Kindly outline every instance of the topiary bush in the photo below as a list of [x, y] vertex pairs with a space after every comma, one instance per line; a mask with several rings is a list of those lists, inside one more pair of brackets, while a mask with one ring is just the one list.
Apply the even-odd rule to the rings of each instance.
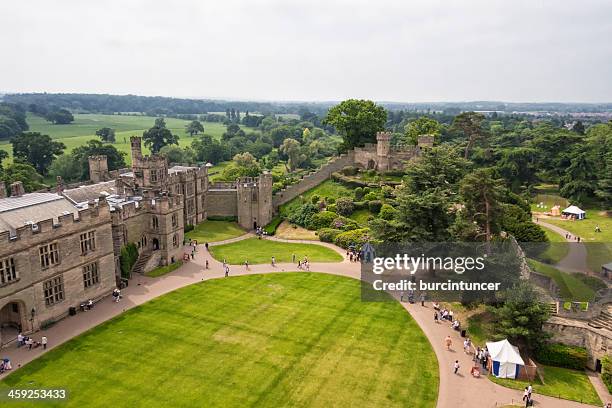
[[346, 176], [354, 176], [357, 174], [358, 170], [356, 167], [352, 166], [345, 166], [342, 170], [342, 174]]
[[334, 219], [338, 217], [337, 213], [329, 211], [322, 211], [312, 215], [310, 221], [308, 225], [308, 229], [315, 230], [319, 230], [323, 228], [331, 228], [333, 223]]
[[378, 195], [374, 192], [368, 192], [368, 193], [364, 195], [364, 200], [367, 201], [377, 200], [378, 199]]
[[137, 247], [135, 243], [130, 243], [123, 246], [120, 250], [120, 265], [121, 273], [122, 277], [127, 278], [131, 278], [131, 270], [133, 266], [136, 262], [139, 256]]
[[357, 187], [356, 189], [355, 187], [354, 193], [355, 201], [360, 201], [363, 197], [365, 193], [362, 187]]
[[578, 370], [583, 370], [587, 362], [587, 352], [585, 348], [554, 343], [542, 345], [536, 352], [535, 355], [537, 361], [542, 364], [566, 368]]
[[311, 203], [314, 204], [318, 204], [319, 200], [320, 200], [320, 196], [316, 194], [314, 194], [311, 198]]
[[302, 227], [306, 227], [309, 225], [311, 218], [314, 214], [318, 213], [318, 208], [315, 204], [307, 203], [301, 206], [295, 211], [290, 214], [287, 219], [290, 223], [302, 226]]
[[395, 218], [397, 211], [395, 208], [388, 204], [383, 204], [380, 209], [379, 213], [378, 214], [381, 219], [389, 221]]
[[338, 229], [330, 228], [322, 228], [317, 231], [317, 235], [318, 235], [320, 241], [325, 242], [333, 243], [338, 235], [344, 232]]
[[362, 228], [349, 231], [343, 232], [337, 235], [334, 241], [335, 244], [343, 248], [348, 249], [352, 245], [359, 247], [369, 240], [369, 235], [370, 231], [369, 228]]
[[373, 201], [369, 201], [368, 206], [369, 211], [373, 214], [378, 214], [380, 211], [382, 206], [382, 202], [379, 200], [371, 200]]
[[350, 216], [354, 210], [354, 206], [353, 202], [350, 198], [346, 197], [341, 197], [336, 200], [335, 206], [336, 204], [336, 212], [341, 215], [346, 216]]
[[333, 221], [331, 225], [332, 228], [339, 229], [345, 231], [353, 230], [356, 229], [360, 228], [360, 225], [355, 221], [349, 218], [341, 216], [337, 216]]

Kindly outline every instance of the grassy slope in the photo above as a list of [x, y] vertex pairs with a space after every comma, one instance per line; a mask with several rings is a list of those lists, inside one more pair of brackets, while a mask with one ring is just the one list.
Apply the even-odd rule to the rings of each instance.
[[292, 262], [292, 254], [295, 254], [297, 259], [302, 259], [307, 255], [309, 262], [339, 262], [343, 260], [342, 256], [335, 251], [322, 245], [297, 243], [288, 243], [256, 238], [250, 238], [236, 242], [212, 247], [209, 250], [216, 260], [225, 260], [230, 264], [238, 265], [243, 264], [247, 259], [250, 264], [265, 264], [270, 262], [273, 255], [278, 263], [288, 262]]
[[[189, 286], [135, 308], [55, 349], [14, 372], [2, 381], [1, 386], [42, 388], [69, 387], [69, 402], [54, 405], [64, 407], [98, 407], [121, 406], [139, 407], [250, 406], [377, 406], [435, 407], [438, 387], [438, 365], [430, 344], [415, 322], [396, 302], [361, 302], [359, 281], [330, 275], [299, 273], [285, 273], [219, 279]], [[39, 402], [19, 406], [39, 407]]]
[[158, 277], [164, 275], [173, 271], [177, 269], [181, 266], [183, 262], [179, 261], [165, 266], [161, 266], [154, 269], [146, 273], [145, 275], [151, 277]]
[[580, 279], [573, 274], [560, 271], [552, 266], [529, 259], [528, 262], [531, 268], [544, 275], [551, 277], [555, 282], [559, 288], [561, 297], [566, 300], [579, 301], [585, 301], [589, 300], [593, 297], [594, 293], [593, 289], [586, 284]]
[[[142, 136], [143, 131], [152, 127], [156, 118], [147, 116], [133, 116], [86, 114], [77, 114], [73, 123], [66, 125], [54, 125], [37, 116], [28, 114], [27, 120], [31, 131], [50, 135], [52, 138], [60, 140], [66, 145], [67, 151], [84, 144], [90, 139], [100, 139], [95, 135], [95, 131], [103, 127], [110, 127], [116, 130], [116, 140], [115, 147], [119, 150], [127, 153], [126, 160], [130, 163], [130, 136]], [[167, 126], [174, 134], [179, 135], [179, 146], [190, 146], [192, 139], [185, 131], [186, 120], [171, 118], [165, 118]], [[225, 126], [220, 123], [204, 122], [205, 133], [219, 139], [225, 130]], [[12, 147], [8, 141], [0, 142], [0, 148], [12, 155]], [[143, 146], [144, 152], [148, 154], [148, 150]]]
[[203, 244], [206, 242], [214, 242], [221, 241], [243, 235], [246, 233], [236, 222], [216, 221], [206, 220], [199, 224], [191, 231], [185, 234], [186, 239], [193, 239], [198, 241], [198, 244]]
[[[533, 384], [534, 398], [537, 402], [537, 394], [539, 394], [587, 403], [594, 405], [601, 406], [602, 403], [586, 374], [582, 371], [579, 371], [556, 367], [540, 365], [539, 368], [543, 370], [544, 385], [538, 380]], [[489, 378], [496, 383], [510, 388], [522, 390], [529, 384], [525, 381], [509, 379], [500, 379], [490, 376]]]
[[319, 195], [320, 197], [324, 197], [337, 199], [338, 197], [345, 196], [353, 197], [353, 194], [351, 190], [345, 186], [332, 180], [327, 180], [316, 187], [297, 197], [280, 207], [280, 214], [289, 214], [294, 211], [306, 202], [310, 202], [311, 197], [314, 195]]

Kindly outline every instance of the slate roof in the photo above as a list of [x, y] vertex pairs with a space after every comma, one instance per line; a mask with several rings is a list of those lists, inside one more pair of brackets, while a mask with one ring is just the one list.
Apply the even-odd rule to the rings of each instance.
[[75, 204], [87, 202], [91, 200], [97, 200], [102, 195], [106, 196], [115, 194], [117, 193], [114, 180], [111, 181], [82, 186], [72, 189], [63, 190], [63, 195]]
[[65, 198], [54, 193], [29, 193], [19, 197], [9, 197], [0, 199], [0, 232], [7, 231], [13, 231], [22, 226], [32, 223], [36, 223], [43, 220], [53, 218], [57, 218], [62, 215], [77, 212], [75, 206]]

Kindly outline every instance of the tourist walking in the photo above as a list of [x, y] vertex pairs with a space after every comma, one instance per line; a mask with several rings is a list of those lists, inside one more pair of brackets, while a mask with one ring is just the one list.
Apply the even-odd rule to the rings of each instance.
[[292, 255], [292, 263], [295, 263], [296, 259], [296, 256], [294, 252]]
[[272, 256], [271, 261], [272, 268], [273, 267], [277, 266], [276, 265], [276, 261], [274, 256]]
[[423, 307], [424, 307], [425, 300], [426, 296], [425, 298], [425, 293], [421, 293], [420, 298], [422, 308]]
[[454, 374], [457, 374], [458, 373], [458, 369], [460, 368], [459, 362], [457, 359], [454, 364]]
[[226, 265], [224, 269], [225, 269], [225, 277], [228, 277], [229, 275], [229, 266]]
[[209, 247], [209, 243], [207, 242], [205, 242], [205, 248], [208, 252]]
[[245, 268], [248, 272], [249, 268], [249, 265], [248, 260], [245, 260], [244, 264], [245, 266]]
[[48, 340], [46, 336], [42, 336], [41, 340], [41, 344], [42, 344], [44, 350], [46, 350], [47, 346]]
[[18, 348], [24, 345], [25, 343], [23, 334], [20, 332], [17, 337], [17, 348]]
[[451, 339], [450, 335], [446, 335], [448, 336], [445, 339], [445, 343], [447, 350], [451, 350], [452, 343], [452, 339]]
[[205, 262], [205, 269], [209, 269], [209, 262], [207, 259]]
[[434, 315], [434, 322], [437, 324], [439, 324], [439, 319], [438, 314], [435, 310]]

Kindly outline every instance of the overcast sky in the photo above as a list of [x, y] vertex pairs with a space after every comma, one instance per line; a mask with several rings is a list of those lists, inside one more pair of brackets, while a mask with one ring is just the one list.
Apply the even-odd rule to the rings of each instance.
[[73, 0], [0, 0], [0, 92], [76, 92], [276, 100], [339, 100], [351, 97], [404, 102], [477, 100], [591, 102], [612, 101], [612, 1], [528, 0], [429, 0], [371, 1], [347, 0], [143, 0], [95, 1]]

